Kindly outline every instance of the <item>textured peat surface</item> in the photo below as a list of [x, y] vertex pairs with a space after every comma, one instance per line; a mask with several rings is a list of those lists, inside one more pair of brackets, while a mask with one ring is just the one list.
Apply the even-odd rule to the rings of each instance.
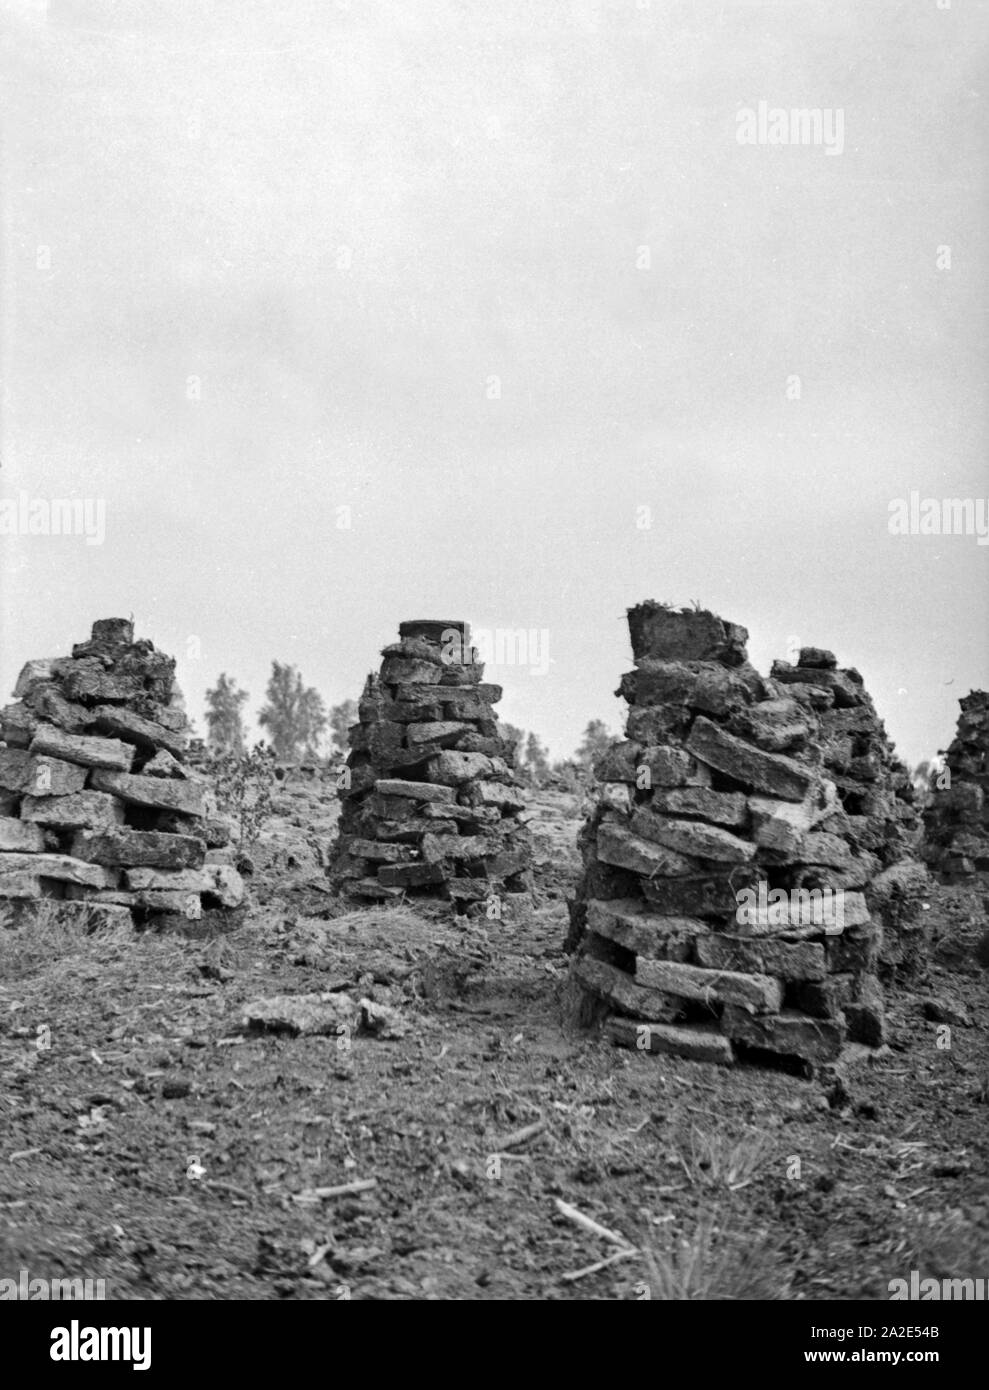
[[[963, 888], [937, 889], [929, 906], [935, 949], [927, 972], [887, 992], [889, 1049], [827, 1084], [746, 1066], [723, 1068], [623, 1050], [577, 1025], [580, 1010], [563, 947], [580, 809], [572, 796], [535, 796], [536, 907], [523, 923], [471, 922], [393, 904], [348, 911], [327, 893], [320, 855], [335, 816], [331, 791], [288, 788], [256, 854], [255, 905], [231, 928], [191, 923], [188, 935], [4, 931], [0, 996], [0, 1275], [105, 1278], [109, 1297], [160, 1299], [572, 1299], [670, 1297], [886, 1298], [888, 1281], [911, 1272], [975, 1276], [985, 1270], [989, 1245], [989, 1082], [984, 973], [976, 957], [985, 919], [981, 895]], [[620, 1237], [617, 1244], [581, 1226], [560, 1202]]]

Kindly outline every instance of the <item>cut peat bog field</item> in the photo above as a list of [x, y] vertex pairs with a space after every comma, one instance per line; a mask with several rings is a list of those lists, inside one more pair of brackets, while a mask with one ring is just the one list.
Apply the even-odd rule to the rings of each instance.
[[578, 877], [578, 798], [548, 791], [531, 794], [536, 871], [533, 905], [512, 922], [457, 918], [438, 906], [378, 905], [354, 909], [327, 892], [325, 855], [338, 804], [329, 785], [285, 784], [255, 854], [250, 907], [205, 915], [179, 933], [106, 926], [90, 936], [52, 916], [0, 931], [0, 1269], [48, 1277], [104, 1278], [109, 1299], [888, 1299], [890, 1280], [911, 1275], [984, 1276], [989, 1248], [989, 1055], [978, 939], [985, 926], [982, 896], [966, 886], [933, 888], [928, 909], [934, 952], [908, 986], [887, 987], [888, 1047], [854, 1068], [812, 1079], [746, 1065], [714, 1066], [616, 1048], [596, 1028], [585, 1028], [565, 952], [566, 900]]

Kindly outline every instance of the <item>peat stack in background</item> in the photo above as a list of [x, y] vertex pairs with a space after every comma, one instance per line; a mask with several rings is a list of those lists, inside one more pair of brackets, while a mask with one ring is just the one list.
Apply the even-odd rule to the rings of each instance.
[[908, 769], [898, 757], [858, 671], [853, 668], [838, 669], [834, 654], [822, 649], [804, 648], [796, 665], [777, 660], [771, 667], [771, 679], [790, 688], [799, 687], [799, 699], [814, 710], [819, 724], [819, 740], [827, 774], [835, 784], [854, 839], [859, 846], [877, 855], [884, 869], [901, 862], [913, 852], [921, 833], [921, 819], [914, 805], [915, 793]]
[[483, 666], [477, 662], [466, 623], [417, 620], [400, 624], [398, 642], [383, 648], [380, 673], [369, 675], [359, 705], [359, 722], [350, 730], [349, 785], [341, 789], [342, 811], [329, 877], [340, 890], [361, 899], [389, 900], [410, 892], [443, 898], [465, 909], [497, 899], [496, 912], [530, 887], [531, 848], [522, 792], [514, 772], [514, 750], [499, 734], [494, 704], [502, 697], [501, 687], [483, 682]]
[[973, 881], [989, 872], [989, 692], [973, 691], [960, 700], [960, 714], [955, 737], [946, 752], [947, 784], [935, 791], [924, 816], [925, 836], [925, 858], [946, 883]]
[[881, 868], [865, 889], [870, 911], [883, 927], [879, 958], [879, 975], [910, 974], [926, 960], [924, 898], [930, 888], [929, 877], [919, 855], [923, 829], [909, 772], [897, 754], [859, 672], [854, 668], [838, 668], [834, 654], [821, 648], [802, 648], [796, 666], [778, 659], [771, 667], [771, 679], [791, 690], [814, 711], [819, 725], [818, 740], [827, 776], [834, 782], [844, 814], [847, 837], [860, 850], [876, 856]]
[[90, 639], [74, 646], [71, 657], [29, 661], [18, 678], [13, 702], [0, 712], [0, 900], [30, 904], [41, 899], [61, 900], [66, 915], [84, 913], [88, 920], [158, 922], [179, 913], [186, 920], [200, 919], [204, 907], [236, 908], [244, 899], [244, 885], [224, 848], [230, 833], [212, 816], [209, 783], [186, 765], [187, 716], [175, 706], [174, 662], [146, 640], [134, 641], [133, 624], [121, 618], [95, 621]]
[[626, 737], [600, 764], [601, 798], [581, 835], [585, 869], [571, 912], [570, 947], [579, 953], [574, 969], [581, 986], [610, 1010], [609, 1031], [617, 1043], [730, 1064], [739, 1055], [790, 1057], [810, 1065], [835, 1061], [847, 1041], [879, 1047], [886, 1031], [878, 967], [883, 924], [870, 914], [867, 894], [885, 867], [881, 845], [894, 857], [898, 816], [885, 799], [866, 806], [851, 769], [840, 788], [826, 760], [843, 719], [825, 731], [822, 715], [851, 710], [881, 767], [876, 783], [890, 787], [879, 750], [886, 735], [871, 723], [871, 706], [856, 673], [838, 671], [831, 653], [805, 647], [796, 666], [766, 680], [747, 662], [745, 629], [704, 611], [677, 611], [645, 602], [628, 612], [635, 670], [623, 676], [619, 692], [630, 703]]

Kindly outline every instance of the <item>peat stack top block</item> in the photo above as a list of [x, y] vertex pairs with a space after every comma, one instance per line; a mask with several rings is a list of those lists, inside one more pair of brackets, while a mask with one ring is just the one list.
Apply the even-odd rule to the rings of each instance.
[[74, 646], [71, 657], [28, 661], [13, 691], [15, 700], [0, 711], [0, 900], [28, 906], [44, 898], [59, 901], [61, 912], [87, 921], [159, 923], [178, 914], [185, 920], [200, 919], [204, 907], [237, 908], [245, 897], [225, 826], [215, 817], [210, 783], [187, 765], [188, 720], [177, 704], [173, 659], [157, 651], [149, 640], [134, 641], [132, 622], [120, 618], [96, 621], [89, 640]]
[[805, 1068], [834, 1062], [847, 1042], [876, 1047], [884, 1043], [885, 1023], [879, 975], [884, 926], [882, 875], [897, 873], [898, 901], [916, 894], [918, 869], [907, 848], [912, 812], [897, 792], [909, 785], [856, 671], [841, 670], [828, 650], [804, 647], [795, 666], [777, 662], [768, 680], [747, 659], [745, 629], [711, 614], [644, 603], [628, 613], [636, 668], [622, 677], [619, 693], [629, 702], [626, 736], [599, 763], [600, 800], [580, 835], [585, 870], [571, 911], [570, 947], [579, 984], [609, 1012], [608, 1032], [620, 1044], [729, 1064], [739, 1057], [793, 1059]]
[[924, 817], [925, 833], [924, 857], [946, 883], [976, 880], [989, 873], [989, 692], [974, 690], [960, 701], [960, 714], [955, 737], [945, 755], [946, 774], [942, 774]]
[[467, 912], [484, 903], [491, 917], [529, 891], [532, 854], [522, 792], [514, 772], [514, 749], [500, 737], [493, 705], [502, 697], [501, 687], [484, 682], [467, 624], [459, 621], [421, 620], [401, 623], [398, 642], [383, 648], [380, 673], [368, 677], [359, 705], [359, 723], [352, 726], [338, 837], [333, 849], [330, 877], [337, 888], [352, 896], [379, 901], [397, 898], [408, 892], [441, 897]]

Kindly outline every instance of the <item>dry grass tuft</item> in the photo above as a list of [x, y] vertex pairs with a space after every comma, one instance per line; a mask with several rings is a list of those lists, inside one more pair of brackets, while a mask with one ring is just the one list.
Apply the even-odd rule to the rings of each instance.
[[106, 948], [133, 942], [135, 933], [130, 925], [102, 925], [95, 916], [75, 910], [69, 915], [58, 900], [42, 900], [16, 909], [0, 908], [0, 978], [20, 978], [57, 963], [84, 955], [100, 954]]
[[436, 921], [403, 903], [393, 905], [381, 906], [373, 905], [348, 911], [323, 922], [324, 928], [330, 929], [334, 935], [352, 931], [360, 934], [364, 940], [368, 933], [380, 932], [390, 936], [413, 938], [418, 935], [435, 934]]
[[946, 1278], [989, 1278], [989, 1234], [959, 1209], [946, 1212], [934, 1211], [913, 1221], [895, 1259], [896, 1268], [891, 1270], [890, 1277], [908, 1278], [912, 1270], [917, 1270], [921, 1277]]
[[646, 1239], [642, 1247], [647, 1276], [646, 1287], [650, 1299], [665, 1301], [705, 1301], [778, 1300], [788, 1298], [789, 1279], [777, 1248], [766, 1234], [734, 1231], [725, 1224], [719, 1225], [718, 1212], [708, 1212], [700, 1217], [694, 1231], [676, 1236], [669, 1234], [665, 1240]]
[[737, 1138], [718, 1131], [704, 1131], [692, 1125], [685, 1140], [676, 1145], [677, 1155], [692, 1185], [726, 1189], [733, 1192], [749, 1185], [768, 1161], [773, 1145], [766, 1135], [756, 1132]]

